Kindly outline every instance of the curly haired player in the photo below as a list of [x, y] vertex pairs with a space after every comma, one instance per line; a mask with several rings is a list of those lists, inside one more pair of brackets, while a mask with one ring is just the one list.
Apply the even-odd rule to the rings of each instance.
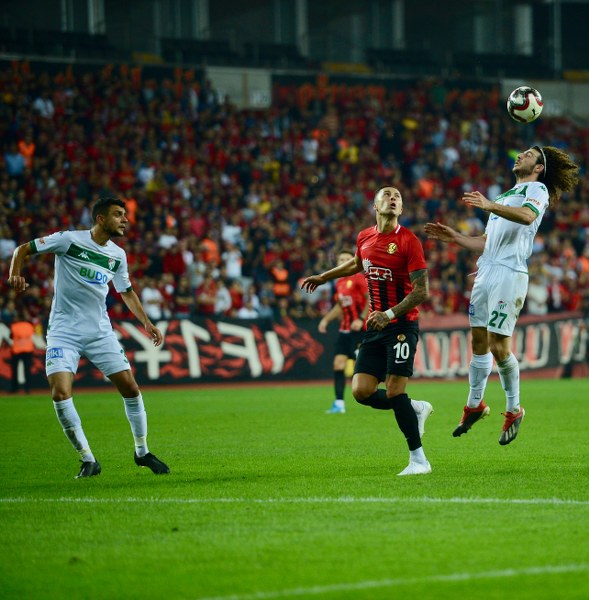
[[528, 290], [527, 258], [532, 254], [533, 241], [547, 208], [557, 203], [562, 192], [572, 191], [578, 182], [578, 167], [566, 153], [554, 147], [535, 146], [518, 154], [513, 170], [516, 180], [514, 187], [498, 196], [493, 202], [477, 191], [464, 193], [463, 199], [467, 205], [491, 213], [483, 236], [467, 236], [442, 223], [429, 223], [424, 226], [428, 237], [445, 242], [453, 242], [467, 249], [481, 253], [477, 263], [478, 270], [474, 284], [469, 309], [469, 317], [472, 334], [472, 356], [469, 372], [470, 391], [460, 422], [453, 432], [455, 438], [467, 433], [476, 422], [489, 414], [490, 409], [483, 399], [488, 378], [495, 360], [506, 399], [505, 419], [499, 439], [500, 445], [507, 445], [516, 438], [525, 413], [520, 401], [519, 362], [511, 351], [511, 338]]

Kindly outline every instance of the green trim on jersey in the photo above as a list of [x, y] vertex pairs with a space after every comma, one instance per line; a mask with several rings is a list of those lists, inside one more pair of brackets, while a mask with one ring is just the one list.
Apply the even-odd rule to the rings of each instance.
[[537, 215], [535, 216], [539, 216], [540, 212], [536, 209], [536, 207], [528, 203], [524, 202], [522, 205], [522, 208], [525, 207], [529, 208]]
[[76, 244], [72, 242], [66, 253], [69, 256], [103, 268], [115, 273], [118, 269], [121, 263], [121, 261], [106, 255], [98, 253], [92, 250]]
[[34, 240], [31, 240], [29, 243], [29, 245], [33, 254], [36, 254], [38, 251], [35, 243]]
[[521, 195], [525, 196], [527, 191], [527, 184], [523, 189], [519, 189], [513, 188], [499, 195], [495, 200], [496, 201], [512, 195]]

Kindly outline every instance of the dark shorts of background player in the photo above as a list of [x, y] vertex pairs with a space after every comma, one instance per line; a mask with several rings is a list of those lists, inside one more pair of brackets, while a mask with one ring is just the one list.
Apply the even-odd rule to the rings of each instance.
[[382, 331], [369, 330], [365, 332], [358, 354], [355, 365], [354, 374], [359, 373], [372, 375], [380, 381], [385, 381], [387, 374], [406, 377], [411, 377], [413, 373], [414, 359], [419, 338], [419, 327], [416, 321], [389, 325]]
[[335, 345], [335, 355], [345, 355], [351, 359], [356, 359], [356, 352], [360, 343], [361, 343], [364, 335], [364, 331], [352, 331], [348, 332], [339, 332]]

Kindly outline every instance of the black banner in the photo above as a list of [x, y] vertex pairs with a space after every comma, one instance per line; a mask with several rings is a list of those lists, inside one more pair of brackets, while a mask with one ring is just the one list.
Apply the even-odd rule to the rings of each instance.
[[[156, 349], [138, 322], [121, 322], [113, 325], [132, 365], [140, 385], [155, 384], [167, 385], [222, 382], [316, 380], [331, 379], [333, 352], [337, 328], [333, 325], [325, 335], [318, 333], [318, 320], [307, 319], [294, 321], [288, 318], [279, 323], [264, 319], [246, 320], [200, 318], [202, 319], [162, 321], [157, 324], [164, 334], [166, 342]], [[521, 317], [513, 337], [513, 352], [518, 357], [522, 372], [554, 373], [563, 366], [585, 362], [587, 335], [580, 313], [562, 313], [539, 318]], [[421, 321], [421, 340], [416, 353], [414, 378], [442, 378], [467, 376], [471, 352], [468, 319], [462, 315]], [[0, 390], [8, 391], [11, 377], [9, 328], [0, 322]], [[108, 382], [86, 359], [82, 359], [75, 379], [77, 386], [97, 386]], [[46, 388], [43, 340], [38, 338], [32, 368], [31, 388]]]

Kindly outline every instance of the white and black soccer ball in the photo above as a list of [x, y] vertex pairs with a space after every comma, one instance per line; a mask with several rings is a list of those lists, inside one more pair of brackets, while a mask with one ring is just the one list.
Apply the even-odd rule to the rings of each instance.
[[507, 100], [507, 111], [511, 118], [521, 123], [528, 123], [532, 122], [538, 118], [542, 112], [543, 106], [542, 96], [536, 89], [528, 86], [521, 86], [511, 92]]

